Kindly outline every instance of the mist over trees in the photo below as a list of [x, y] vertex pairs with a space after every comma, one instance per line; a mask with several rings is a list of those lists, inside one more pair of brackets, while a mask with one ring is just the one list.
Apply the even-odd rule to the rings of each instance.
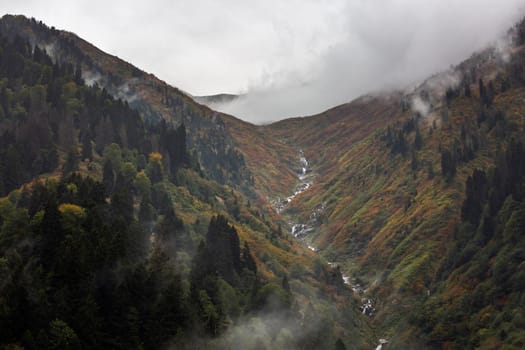
[[[220, 128], [211, 132], [208, 147], [190, 142], [185, 124], [144, 117], [126, 101], [114, 97], [98, 84], [85, 85], [82, 69], [94, 63], [68, 38], [57, 43], [67, 59], [52, 59], [45, 50], [13, 33], [11, 39], [0, 37], [0, 198], [0, 244], [0, 343], [0, 347], [35, 349], [156, 349], [168, 346], [214, 348], [217, 341], [225, 349], [235, 342], [227, 336], [237, 323], [249, 318], [269, 331], [270, 337], [256, 339], [256, 345], [272, 344], [280, 333], [293, 336], [278, 340], [283, 347], [295, 349], [302, 340], [300, 305], [294, 304], [289, 284], [274, 283], [268, 276], [280, 281], [287, 273], [272, 252], [272, 270], [266, 267], [260, 273], [261, 250], [270, 245], [280, 254], [287, 254], [291, 243], [277, 236], [270, 242], [263, 238], [257, 259], [247, 238], [241, 239], [237, 230], [254, 235], [254, 226], [264, 234], [275, 231], [277, 225], [248, 202], [243, 193], [223, 183], [243, 184], [244, 158], [225, 141]], [[167, 92], [161, 103], [192, 118], [197, 114]], [[9, 18], [21, 21], [44, 37], [59, 35], [57, 31], [33, 20]], [[330, 326], [324, 334], [312, 332], [310, 339], [332, 346], [334, 342], [334, 328]], [[266, 313], [276, 313], [284, 328], [274, 327]], [[131, 73], [137, 79], [142, 73], [136, 69]], [[207, 172], [200, 165], [204, 163], [213, 169]], [[121, 79], [115, 75], [108, 78], [110, 82]], [[227, 172], [224, 164], [236, 171]], [[77, 59], [83, 64], [70, 64]]]

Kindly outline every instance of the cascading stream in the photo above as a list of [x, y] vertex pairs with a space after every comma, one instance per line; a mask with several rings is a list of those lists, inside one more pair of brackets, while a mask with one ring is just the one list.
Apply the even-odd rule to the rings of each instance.
[[[295, 188], [294, 192], [289, 196], [274, 203], [274, 207], [277, 213], [282, 214], [291, 202], [300, 194], [306, 191], [312, 186], [315, 176], [310, 167], [310, 165], [301, 149], [299, 152], [299, 167], [297, 174], [299, 181]], [[374, 300], [364, 297], [366, 291], [353, 279], [349, 276], [342, 273], [343, 282], [351, 287], [354, 293], [362, 297], [362, 303], [360, 310], [363, 315], [372, 316], [375, 314]], [[290, 223], [291, 227], [291, 235], [298, 239], [303, 240], [315, 231], [315, 225], [312, 221], [305, 223], [300, 223], [292, 219]], [[386, 339], [379, 339], [379, 344], [375, 350], [382, 350], [388, 342]], [[318, 252], [318, 248], [308, 243], [307, 248], [314, 252]], [[323, 212], [324, 208], [324, 204], [315, 210]], [[327, 262], [331, 266], [337, 266], [337, 262]]]

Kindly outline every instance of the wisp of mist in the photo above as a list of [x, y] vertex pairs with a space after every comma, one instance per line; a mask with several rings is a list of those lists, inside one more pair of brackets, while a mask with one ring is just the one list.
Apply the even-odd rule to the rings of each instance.
[[293, 67], [267, 74], [249, 88], [237, 99], [224, 103], [213, 103], [209, 107], [257, 124], [263, 124], [289, 117], [310, 115], [315, 114], [368, 93], [404, 88], [420, 81], [435, 73], [443, 71], [467, 58], [474, 52], [495, 44], [524, 13], [525, 0], [509, 0], [504, 2], [491, 0], [468, 0], [459, 2], [452, 0], [430, 0], [423, 3], [417, 0], [395, 1], [376, 0], [372, 1], [349, 1], [344, 8], [342, 32], [339, 41], [316, 56], [310, 58], [308, 66], [295, 71]]

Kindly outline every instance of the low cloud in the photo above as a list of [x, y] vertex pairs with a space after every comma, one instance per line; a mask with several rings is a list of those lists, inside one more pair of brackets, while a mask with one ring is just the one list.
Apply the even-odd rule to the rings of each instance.
[[219, 2], [211, 0], [156, 0], [131, 2], [127, 1], [79, 0], [73, 5], [62, 0], [49, 0], [45, 2], [4, 0], [3, 11], [33, 16], [51, 26], [72, 31], [96, 46], [127, 61], [196, 96], [220, 93], [240, 93], [242, 97], [229, 104], [217, 105], [213, 107], [253, 122], [262, 123], [293, 116], [314, 114], [367, 93], [412, 85], [459, 62], [498, 38], [524, 14], [525, 0], [425, 0], [292, 0], [284, 1], [272, 0], [258, 1], [226, 0]]
[[431, 107], [430, 105], [422, 100], [420, 96], [415, 96], [412, 100], [411, 106], [413, 111], [420, 114], [420, 115], [424, 117], [427, 116], [430, 111]]
[[[504, 46], [505, 42], [497, 41], [524, 13], [525, 0], [511, 0], [503, 2], [487, 0], [468, 0], [459, 2], [451, 0], [429, 0], [423, 5], [418, 0], [392, 1], [381, 0], [363, 1], [356, 0], [348, 3], [344, 10], [345, 21], [344, 32], [341, 40], [324, 51], [306, 69], [279, 71], [264, 77], [245, 92], [244, 96], [230, 103], [212, 106], [219, 110], [258, 123], [265, 123], [286, 117], [315, 114], [336, 105], [344, 103], [366, 93], [407, 87], [468, 58], [472, 53], [489, 45]], [[443, 77], [447, 78], [447, 84], [454, 84], [457, 76], [444, 74], [437, 83], [442, 83]], [[414, 106], [427, 114], [429, 109], [419, 100], [413, 101]]]
[[261, 312], [254, 314], [243, 316], [230, 325], [223, 335], [217, 338], [195, 337], [190, 336], [191, 340], [191, 347], [180, 344], [173, 343], [168, 350], [192, 348], [207, 349], [232, 349], [255, 350], [269, 349], [284, 350], [295, 350], [304, 349], [305, 344], [311, 344], [314, 340], [320, 348], [332, 348], [337, 338], [332, 334], [333, 330], [331, 321], [322, 317], [309, 319], [309, 323], [299, 319], [299, 314], [292, 316], [286, 309], [279, 312], [273, 312], [269, 313]]
[[86, 85], [91, 86], [97, 85], [102, 88], [105, 88], [118, 99], [125, 101], [131, 104], [140, 98], [135, 92], [133, 88], [126, 82], [120, 85], [116, 86], [109, 84], [107, 78], [97, 71], [89, 70], [83, 70], [82, 73], [82, 77]]
[[103, 85], [102, 82], [103, 78], [101, 74], [99, 72], [88, 70], [83, 70], [82, 73], [82, 78], [85, 82], [86, 85], [90, 86], [94, 86], [95, 84], [99, 85]]

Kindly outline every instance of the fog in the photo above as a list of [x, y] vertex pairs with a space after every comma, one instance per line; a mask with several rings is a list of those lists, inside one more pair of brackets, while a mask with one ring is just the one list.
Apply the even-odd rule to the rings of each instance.
[[237, 0], [183, 0], [179, 1], [157, 0], [131, 2], [125, 1], [80, 0], [73, 3], [61, 0], [35, 1], [4, 0], [1, 6], [6, 13], [21, 14], [41, 20], [50, 26], [71, 31], [111, 54], [116, 55], [193, 95], [208, 95], [220, 93], [244, 94], [233, 103], [212, 106], [252, 122], [264, 123], [290, 116], [314, 114], [369, 92], [408, 86], [459, 62], [503, 35], [508, 28], [524, 14], [525, 0], [311, 0], [256, 0], [248, 2]]
[[423, 3], [417, 0], [391, 1], [376, 0], [372, 1], [350, 1], [344, 8], [345, 18], [344, 35], [341, 40], [316, 57], [310, 65], [300, 70], [295, 70], [291, 67], [267, 76], [251, 85], [242, 97], [230, 103], [211, 105], [217, 109], [257, 123], [264, 123], [291, 116], [308, 115], [314, 114], [367, 93], [408, 87], [469, 57], [472, 53], [496, 42], [523, 14], [524, 0], [513, 0], [502, 2], [486, 0], [477, 1], [428, 0]]

